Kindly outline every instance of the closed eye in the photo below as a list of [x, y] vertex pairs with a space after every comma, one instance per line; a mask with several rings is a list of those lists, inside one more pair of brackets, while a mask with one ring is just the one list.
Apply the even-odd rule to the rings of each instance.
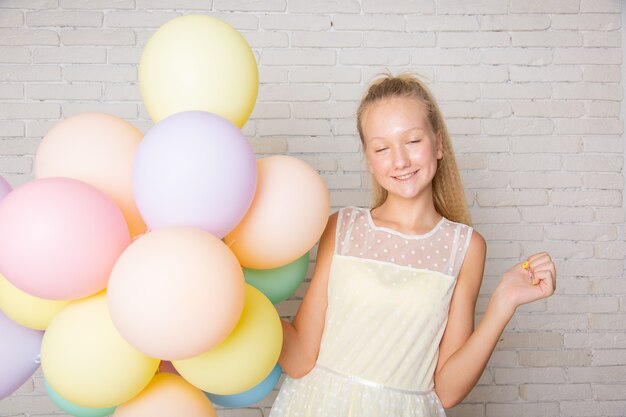
[[389, 148], [378, 148], [380, 149], [376, 149], [375, 152], [378, 153], [379, 153], [388, 149]]

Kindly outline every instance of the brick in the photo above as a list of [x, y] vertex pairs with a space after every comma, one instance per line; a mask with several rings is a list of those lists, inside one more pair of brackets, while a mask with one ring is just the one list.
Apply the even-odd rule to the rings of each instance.
[[87, 45], [91, 46], [100, 45], [135, 45], [135, 33], [130, 29], [78, 29], [76, 30], [64, 30], [60, 32], [61, 41], [65, 46], [74, 45]]
[[596, 83], [592, 82], [588, 83], [584, 82], [585, 83], [557, 83], [553, 84], [553, 99], [570, 99], [611, 100], [620, 101], [622, 98], [622, 92], [616, 83]]
[[626, 259], [626, 243], [608, 242], [610, 243], [597, 243], [595, 246], [595, 254], [596, 258], [601, 259]]
[[328, 188], [332, 190], [353, 189], [359, 189], [362, 185], [362, 180], [360, 175], [356, 174], [348, 174], [334, 175], [330, 174], [328, 175], [323, 175], [324, 181]]
[[508, 14], [508, 4], [495, 0], [477, 0], [470, 3], [462, 0], [437, 0], [437, 14], [453, 14], [470, 15], [475, 14], [479, 15], [484, 14]]
[[286, 154], [288, 147], [286, 138], [267, 138], [269, 137], [257, 138], [255, 137], [250, 140], [255, 154]]
[[355, 156], [344, 156], [340, 159], [337, 160], [338, 164], [339, 170], [346, 172], [351, 172], [358, 171], [356, 172], [365, 171], [366, 163], [364, 159], [360, 154]]
[[532, 348], [536, 349], [555, 348], [562, 348], [564, 345], [563, 336], [560, 334], [552, 332], [505, 332], [500, 338], [498, 344], [498, 348]]
[[594, 384], [595, 393], [598, 400], [622, 400], [624, 392], [626, 392], [626, 384]]
[[88, 112], [94, 112], [105, 113], [117, 116], [123, 119], [129, 119], [137, 117], [138, 113], [137, 104], [133, 103], [113, 103], [91, 102], [79, 103], [63, 103], [63, 115], [67, 117], [77, 114]]
[[313, 32], [297, 31], [291, 34], [291, 46], [296, 47], [328, 47], [332, 48], [353, 47], [361, 46], [362, 38], [362, 34], [359, 32]]
[[44, 9], [57, 8], [59, 5], [59, 0], [3, 0], [2, 5], [3, 8], [36, 9]]
[[136, 64], [140, 62], [141, 55], [143, 51], [143, 48], [135, 47], [118, 46], [108, 50], [108, 63], [113, 64]]
[[618, 119], [595, 118], [595, 119], [556, 119], [552, 119], [554, 126], [554, 134], [622, 134], [624, 127], [622, 121]]
[[142, 101], [139, 89], [137, 85], [121, 85], [116, 84], [112, 85], [105, 85], [104, 94], [104, 101], [131, 101], [138, 102]]
[[594, 219], [594, 212], [592, 208], [588, 207], [577, 208], [557, 207], [543, 207], [539, 208], [525, 207], [521, 209], [523, 219], [528, 222], [533, 223], [546, 223], [569, 222], [592, 222]]
[[599, 208], [595, 211], [596, 215], [596, 221], [600, 223], [617, 223], [621, 224], [625, 222], [626, 214], [623, 209], [617, 208]]
[[485, 415], [485, 404], [469, 404], [466, 399], [464, 402], [450, 409], [445, 410], [447, 417], [456, 417], [477, 416], [481, 416]]
[[430, 87], [431, 91], [434, 95], [440, 104], [449, 101], [473, 101], [478, 99], [481, 95], [481, 85], [464, 83], [438, 83], [436, 84], [431, 84]]
[[592, 366], [607, 366], [622, 365], [626, 365], [626, 350], [622, 349], [610, 349], [604, 350], [594, 350], [593, 357]]
[[619, 31], [612, 31], [610, 32], [587, 32], [583, 34], [583, 46], [588, 47], [596, 47], [615, 48], [619, 48], [621, 45], [621, 39]]
[[292, 85], [266, 84], [259, 87], [259, 96], [269, 101], [324, 101], [328, 100], [330, 96], [330, 92], [327, 86], [315, 85], [294, 84]]
[[257, 102], [254, 108], [253, 112], [251, 116], [252, 119], [277, 119], [275, 118], [283, 119], [291, 117], [291, 110], [289, 104], [285, 103], [279, 103]]
[[582, 65], [583, 71], [583, 80], [593, 82], [619, 82], [621, 77], [620, 66], [614, 65], [607, 65], [603, 66], [597, 65]]
[[307, 136], [316, 135], [330, 135], [330, 124], [325, 120], [313, 120], [309, 119], [305, 120], [295, 120], [267, 119], [267, 120], [258, 120], [258, 136], [294, 136], [303, 135]]
[[105, 26], [113, 28], [158, 28], [167, 22], [181, 15], [176, 12], [152, 11], [148, 12], [140, 11], [115, 11], [113, 12], [108, 12], [105, 17]]
[[359, 48], [357, 49], [345, 49], [340, 52], [338, 62], [343, 65], [408, 65], [411, 59], [409, 51], [399, 49], [397, 50], [385, 48], [386, 49], [374, 48]]
[[552, 401], [593, 399], [593, 391], [590, 384], [561, 384], [557, 385], [543, 384], [525, 384], [520, 387], [520, 396], [522, 400], [533, 401]]
[[[0, 120], [0, 134], [3, 138], [12, 137], [22, 137], [24, 134], [24, 124], [22, 121], [8, 120]], [[0, 148], [4, 151], [0, 151], [0, 155], [13, 154], [17, 153], [11, 151], [13, 145], [19, 145], [17, 146], [19, 149], [20, 140], [16, 141], [4, 139]], [[21, 150], [19, 154], [25, 154]]]
[[483, 386], [476, 386], [470, 393], [464, 401], [471, 402], [478, 402], [489, 403], [496, 398], [502, 402], [508, 402], [517, 400], [519, 397], [519, 390], [517, 386], [509, 385], [485, 385]]
[[480, 29], [483, 31], [513, 31], [536, 30], [547, 30], [550, 26], [550, 16], [546, 15], [486, 15], [480, 17]]
[[410, 14], [414, 13], [423, 14], [434, 14], [435, 10], [435, 5], [433, 1], [434, 0], [417, 2], [410, 0], [391, 0], [383, 2], [376, 0], [363, 0], [361, 6], [364, 13], [395, 13]]
[[579, 13], [579, 4], [580, 0], [510, 0], [510, 13], [553, 13], [557, 14], [564, 13]]
[[563, 401], [560, 403], [562, 412], [569, 416], [576, 417], [621, 417], [626, 407], [626, 401], [607, 401], [603, 402], [599, 401]]
[[101, 27], [103, 20], [103, 12], [88, 11], [84, 12], [70, 11], [47, 11], [26, 12], [26, 24], [31, 27]]
[[[284, 83], [288, 81], [288, 76], [289, 72], [285, 68], [269, 67], [259, 67], [259, 80], [260, 84], [280, 83]], [[259, 99], [263, 99], [265, 98], [259, 95]]]
[[263, 51], [260, 61], [260, 65], [292, 65], [296, 66], [313, 65], [335, 65], [336, 61], [336, 52], [333, 50], [328, 50], [309, 48], [287, 49], [276, 49], [270, 48]]
[[610, 136], [606, 135], [598, 136], [590, 136], [592, 135], [584, 137], [583, 142], [583, 151], [588, 152], [605, 153], [622, 153], [624, 149], [624, 144], [622, 139], [618, 136]]
[[456, 155], [457, 164], [460, 170], [464, 170], [485, 169], [487, 168], [487, 159], [484, 155], [480, 155]]
[[481, 62], [487, 64], [500, 64], [523, 65], [543, 66], [552, 63], [552, 51], [548, 48], [490, 48], [481, 51], [482, 57]]
[[537, 154], [533, 156], [521, 154], [515, 155], [495, 155], [489, 157], [489, 166], [490, 170], [501, 171], [546, 171], [561, 170], [561, 158], [559, 155], [549, 154]]
[[136, 0], [137, 5], [137, 9], [182, 9], [201, 10], [210, 11], [212, 6], [211, 2], [207, 2], [206, 0]]
[[395, 48], [404, 47], [434, 47], [436, 43], [436, 38], [434, 33], [401, 33], [376, 31], [368, 31], [363, 34], [363, 47], [391, 47]]
[[20, 84], [0, 84], [0, 99], [20, 99], [24, 97], [24, 86]]
[[443, 104], [440, 106], [445, 118], [459, 117], [478, 118], [501, 118], [510, 116], [512, 113], [510, 104], [505, 101], [489, 101], [485, 102], [451, 102]]
[[369, 191], [343, 191], [339, 192], [331, 192], [330, 196], [331, 205], [340, 206], [356, 205], [357, 206], [367, 206], [371, 200]]
[[580, 33], [573, 31], [553, 31], [539, 31], [511, 32], [511, 43], [513, 46], [526, 47], [538, 46], [543, 47], [555, 47], [578, 46], [582, 46], [582, 36]]
[[491, 47], [505, 47], [511, 45], [511, 38], [508, 32], [441, 32], [437, 38], [437, 45], [440, 47], [468, 47], [472, 48]]
[[[482, 224], [505, 223], [503, 224], [511, 223], [515, 224], [521, 220], [519, 211], [517, 208], [497, 207], [494, 208], [490, 207], [483, 207], [477, 206], [471, 208], [472, 220], [474, 224]], [[494, 244], [488, 244], [488, 252]], [[504, 245], [501, 243], [495, 243], [499, 245]]]
[[[519, 225], [513, 225], [511, 224], [504, 228], [500, 225], [482, 225], [480, 231], [487, 241], [498, 240], [510, 240], [514, 239], [527, 241], [526, 240], [534, 241], [542, 239], [543, 235], [543, 228], [539, 226]], [[480, 192], [477, 195], [479, 204], [486, 205], [484, 201], [485, 199]], [[494, 202], [487, 202], [496, 207], [501, 201], [501, 200]], [[492, 190], [492, 192], [496, 192], [498, 190]]]
[[34, 30], [21, 28], [17, 29], [8, 28], [10, 29], [0, 28], [0, 45], [7, 46], [23, 46], [46, 45], [50, 45], [54, 46], [59, 45], [59, 37], [57, 33], [51, 30], [38, 29]]
[[594, 349], [615, 348], [626, 348], [626, 333], [613, 331], [614, 332], [596, 332], [590, 331], [585, 333], [566, 333], [563, 335], [564, 345], [567, 348], [590, 348]]
[[301, 30], [314, 31], [323, 31], [331, 29], [331, 17], [327, 15], [304, 15], [282, 14], [268, 14], [260, 16], [260, 27], [264, 29], [275, 30], [284, 30], [297, 31]]
[[344, 118], [350, 118], [355, 116], [356, 109], [355, 106], [350, 103], [341, 102], [337, 103], [328, 102], [318, 103], [301, 103], [293, 103], [292, 107], [293, 109], [292, 114], [294, 118], [301, 119], [321, 119]]
[[585, 48], [557, 48], [553, 49], [553, 53], [554, 57], [553, 62], [555, 64], [620, 64], [622, 61], [622, 56], [620, 48], [597, 48], [587, 47]]
[[[566, 383], [566, 374], [563, 368], [555, 367], [543, 367], [539, 368], [526, 367], [522, 368], [495, 368], [495, 383], [500, 384], [538, 383]], [[500, 414], [504, 416], [509, 414]]]
[[482, 136], [456, 136], [452, 139], [454, 151], [457, 153], [461, 153], [465, 154], [470, 153], [492, 153], [509, 152], [510, 149], [509, 142], [506, 137], [498, 137], [492, 136], [488, 137]]
[[137, 70], [136, 66], [126, 65], [112, 65], [106, 66], [75, 64], [77, 65], [70, 65], [63, 68], [63, 79], [70, 81], [121, 82], [133, 82], [137, 80]]
[[8, 10], [4, 9], [0, 15], [0, 27], [12, 27], [17, 28], [23, 26], [24, 22], [24, 12], [20, 10]]
[[583, 183], [586, 188], [603, 189], [607, 189], [624, 190], [624, 177], [619, 173], [588, 173], [583, 176]]
[[463, 175], [463, 183], [465, 188], [478, 189], [505, 188], [508, 183], [508, 176], [500, 173], [486, 172], [468, 172]]
[[[35, 155], [40, 142], [40, 139], [23, 139], [24, 129], [23, 123], [18, 122], [15, 127], [9, 126], [7, 122], [4, 121], [0, 123], [0, 130], [1, 134], [5, 139], [4, 139], [0, 140], [0, 154], [5, 155], [18, 156], [31, 155]], [[16, 131], [20, 130], [20, 133], [12, 133], [9, 129], [12, 128]], [[6, 138], [12, 136], [18, 139], [6, 139]]]
[[613, 12], [618, 13], [622, 10], [621, 3], [615, 0], [581, 0], [580, 11], [584, 13], [590, 12], [609, 13]]
[[530, 137], [514, 137], [510, 139], [513, 153], [525, 153], [532, 149], [541, 149], [542, 152], [547, 153], [558, 153], [562, 154], [575, 153], [579, 153], [583, 151], [583, 139], [578, 136], [534, 136]]
[[32, 102], [32, 103], [15, 102], [15, 103], [0, 102], [0, 118], [5, 119], [20, 119], [47, 118], [51, 119], [61, 117], [60, 108], [59, 104], [53, 103]]
[[[295, 67], [289, 70], [289, 80], [295, 83], [320, 83], [331, 82], [335, 84], [338, 83], [357, 83], [361, 81], [361, 72], [359, 68], [343, 67], [334, 67], [330, 68], [316, 67]], [[359, 84], [358, 88], [360, 92], [362, 88]], [[332, 92], [335, 93], [335, 87]]]
[[608, 31], [621, 29], [621, 20], [619, 14], [614, 15], [608, 14], [596, 14], [585, 13], [581, 14], [566, 15], [558, 14], [552, 16], [551, 28], [557, 30], [576, 30], [580, 31], [585, 30]]
[[33, 63], [89, 63], [101, 64], [106, 62], [106, 49], [94, 47], [60, 47], [58, 48], [34, 48], [32, 57]]
[[603, 313], [618, 312], [618, 302], [616, 298], [612, 297], [591, 297], [583, 295], [582, 296], [562, 295], [558, 294], [548, 299], [548, 307], [549, 311], [557, 313], [565, 313], [569, 312], [576, 313]]
[[527, 82], [540, 81], [544, 82], [555, 81], [567, 81], [569, 82], [582, 80], [582, 69], [577, 66], [560, 65], [558, 66], [534, 67], [530, 67], [510, 66], [510, 80], [518, 82]]
[[479, 21], [477, 16], [463, 16], [445, 15], [441, 16], [435, 15], [421, 15], [411, 14], [406, 16], [406, 30], [410, 32], [415, 32], [419, 31], [428, 32], [451, 31], [474, 31], [479, 29]]
[[32, 172], [32, 159], [28, 157], [22, 156], [0, 156], [0, 172], [6, 173], [21, 174], [26, 174]]
[[600, 260], [585, 259], [583, 260], [571, 260], [561, 266], [560, 269], [564, 275], [595, 277], [603, 277], [620, 276], [623, 272], [623, 262], [614, 260], [608, 260], [604, 259]]
[[490, 243], [487, 247], [487, 257], [491, 259], [502, 258], [512, 258], [519, 259], [521, 256], [521, 248], [519, 243], [501, 242]]
[[550, 330], [554, 331], [559, 330], [575, 330], [584, 331], [589, 328], [586, 314], [534, 314], [518, 314], [515, 329], [524, 330]]
[[461, 48], [451, 48], [447, 49], [439, 48], [416, 48], [411, 52], [412, 56], [412, 62], [424, 65], [458, 65], [479, 64], [481, 55], [479, 51], [475, 49]]
[[584, 103], [580, 102], [560, 101], [550, 100], [552, 101], [520, 101], [512, 102], [513, 115], [521, 117], [555, 117], [576, 118], [585, 115], [585, 110]]
[[565, 173], [555, 172], [545, 173], [528, 172], [524, 173], [511, 173], [510, 184], [512, 188], [580, 188], [583, 184], [582, 175], [575, 173]]
[[276, 12], [285, 11], [287, 7], [287, 0], [258, 0], [254, 1], [246, 0], [214, 0], [213, 5], [214, 10], [242, 12], [251, 11], [272, 11]]
[[614, 101], [588, 101], [584, 103], [585, 105], [585, 114], [591, 117], [614, 118], [618, 118], [620, 114], [620, 102]]
[[457, 81], [470, 82], [499, 83], [506, 82], [509, 78], [508, 68], [504, 66], [470, 66], [465, 65], [461, 66], [442, 66], [436, 67], [437, 80], [444, 82], [459, 82]]
[[135, 9], [135, 0], [57, 0], [61, 8], [68, 9]]
[[607, 366], [605, 367], [570, 367], [568, 370], [570, 381], [575, 381], [580, 383], [587, 382], [610, 383], [621, 383], [626, 382], [626, 366]]
[[288, 3], [288, 11], [295, 13], [315, 13], [319, 14], [332, 13], [359, 13], [361, 9], [359, 2], [356, 0], [290, 0]]
[[30, 49], [19, 47], [0, 47], [0, 63], [14, 63], [31, 64], [31, 53]]
[[101, 86], [97, 85], [77, 85], [55, 84], [27, 84], [25, 87], [25, 97], [29, 99], [40, 100], [98, 100], [102, 98], [101, 90]]
[[367, 31], [371, 30], [392, 31], [405, 31], [405, 21], [403, 16], [399, 15], [362, 15], [340, 14], [333, 17], [332, 24], [335, 30], [358, 30]]
[[351, 118], [343, 118], [341, 119], [330, 119], [332, 131], [333, 135], [337, 136], [346, 135], [357, 135], [355, 121]]
[[481, 123], [479, 119], [463, 119], [447, 118], [446, 124], [449, 134], [455, 136], [461, 134], [467, 134], [476, 135], [481, 133]]
[[289, 44], [289, 38], [286, 33], [265, 31], [261, 32], [257, 31], [240, 31], [251, 48], [278, 47], [287, 47]]

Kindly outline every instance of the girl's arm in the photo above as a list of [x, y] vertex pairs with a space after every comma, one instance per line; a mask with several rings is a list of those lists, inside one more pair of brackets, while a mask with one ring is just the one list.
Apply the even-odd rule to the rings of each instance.
[[[475, 385], [482, 374], [495, 347], [504, 329], [519, 305], [550, 296], [555, 291], [556, 279], [555, 267], [548, 253], [539, 253], [528, 258], [529, 270], [521, 268], [521, 264], [517, 264], [507, 271], [490, 298], [487, 308], [478, 326], [474, 329], [474, 312], [484, 270], [486, 246], [484, 239], [474, 230], [465, 260], [461, 269], [451, 303], [447, 326], [440, 345], [439, 359], [435, 373], [435, 390], [445, 408], [450, 408], [460, 403]], [[538, 283], [534, 286], [530, 270]]]
[[314, 273], [307, 291], [292, 323], [283, 320], [283, 345], [279, 363], [283, 369], [290, 377], [299, 378], [307, 374], [314, 366], [318, 356], [324, 326], [327, 303], [328, 280], [331, 262], [334, 249], [337, 213], [331, 215], [320, 241]]

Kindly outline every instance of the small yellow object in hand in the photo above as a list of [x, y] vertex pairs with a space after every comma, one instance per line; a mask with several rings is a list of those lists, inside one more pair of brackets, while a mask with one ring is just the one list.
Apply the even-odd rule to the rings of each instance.
[[[532, 285], [537, 285], [538, 283], [538, 282], [535, 278], [534, 274], [533, 273], [529, 271], [530, 272], [530, 276], [532, 279]], [[527, 261], [525, 261], [521, 266], [522, 269], [528, 269], [529, 267], [529, 262]]]
[[525, 261], [521, 266], [522, 269], [528, 269], [529, 265], [529, 262], [527, 261]]

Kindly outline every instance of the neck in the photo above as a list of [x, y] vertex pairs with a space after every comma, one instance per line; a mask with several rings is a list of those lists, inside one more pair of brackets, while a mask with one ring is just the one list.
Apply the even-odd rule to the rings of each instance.
[[412, 234], [419, 234], [425, 231], [429, 231], [441, 220], [442, 216], [436, 211], [432, 196], [432, 188], [425, 192], [420, 194], [419, 198], [411, 199], [405, 199], [393, 195], [389, 195], [383, 204], [372, 211], [372, 216], [380, 226], [391, 226], [396, 229], [402, 231]]

